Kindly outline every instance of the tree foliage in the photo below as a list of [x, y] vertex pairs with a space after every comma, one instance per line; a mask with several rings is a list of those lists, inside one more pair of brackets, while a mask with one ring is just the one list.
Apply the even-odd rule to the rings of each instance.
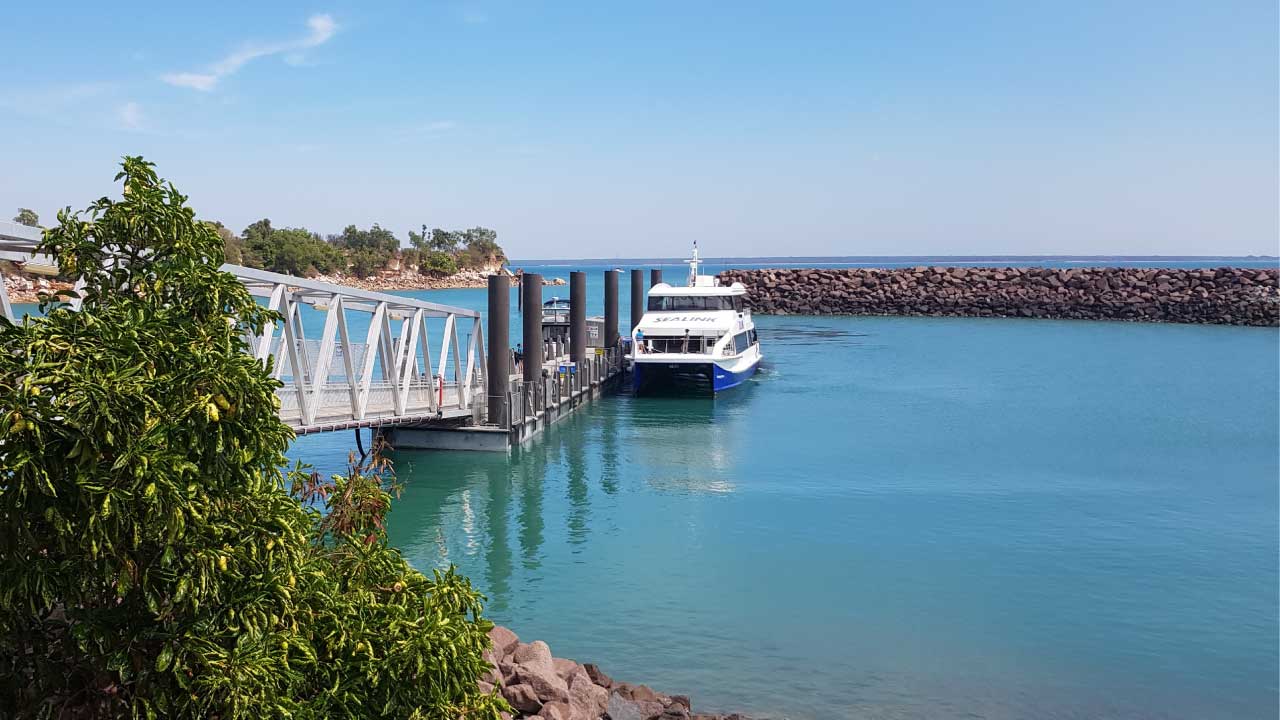
[[269, 219], [262, 219], [248, 226], [239, 238], [219, 229], [228, 262], [295, 275], [327, 274], [349, 272], [359, 278], [366, 278], [389, 266], [398, 257], [402, 268], [416, 268], [424, 274], [449, 275], [464, 269], [475, 269], [503, 264], [507, 259], [494, 230], [482, 227], [460, 230], [433, 229], [428, 233], [408, 232], [410, 248], [402, 249], [395, 234], [376, 223], [364, 230], [349, 224], [341, 234], [328, 236], [327, 242], [317, 234], [302, 228], [274, 228]]
[[[319, 235], [303, 228], [274, 228], [268, 218], [249, 225], [243, 233], [243, 243], [253, 267], [299, 276], [311, 276], [316, 274], [340, 272], [346, 269], [347, 262], [342, 252], [322, 239]], [[224, 242], [224, 247], [232, 247]]]
[[419, 269], [421, 273], [441, 276], [454, 274], [459, 270], [457, 262], [453, 255], [442, 251], [428, 251], [420, 258]]
[[34, 227], [39, 227], [39, 217], [36, 212], [28, 208], [19, 208], [18, 212], [12, 221], [25, 226]]
[[476, 226], [461, 233], [463, 249], [455, 255], [459, 266], [469, 268], [477, 268], [500, 263], [506, 259], [502, 249], [497, 242], [497, 233], [490, 229]]
[[[381, 523], [389, 504], [384, 465], [360, 466], [330, 482], [283, 468], [291, 431], [277, 418], [276, 381], [247, 352], [242, 333], [257, 333], [273, 316], [230, 275], [220, 272], [224, 240], [212, 225], [198, 221], [180, 193], [140, 158], [124, 158], [122, 200], [100, 199], [81, 212], [61, 211], [39, 248], [86, 282], [80, 312], [46, 301], [45, 316], [13, 324], [0, 319], [0, 583], [0, 715], [24, 717], [101, 716], [254, 718], [395, 717], [496, 719], [504, 704], [497, 696], [477, 693], [490, 624], [480, 618], [480, 597], [453, 570], [428, 578], [414, 571], [388, 543]], [[286, 474], [291, 477], [302, 504], [285, 492]]]
[[225, 261], [229, 263], [240, 265], [248, 265], [253, 257], [252, 252], [247, 249], [243, 240], [221, 222], [215, 221], [206, 221], [218, 234], [222, 241]]

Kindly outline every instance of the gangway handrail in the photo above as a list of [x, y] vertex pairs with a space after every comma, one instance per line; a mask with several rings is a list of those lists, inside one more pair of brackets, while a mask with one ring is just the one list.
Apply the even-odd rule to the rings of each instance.
[[[236, 276], [255, 296], [269, 297], [276, 286], [284, 285], [292, 289], [292, 293], [297, 299], [313, 304], [335, 294], [376, 303], [387, 303], [388, 310], [424, 310], [432, 317], [446, 317], [450, 315], [472, 318], [480, 318], [480, 312], [472, 309], [431, 302], [414, 298], [363, 289], [231, 264], [223, 264], [220, 269]], [[348, 304], [351, 309], [363, 309]]]

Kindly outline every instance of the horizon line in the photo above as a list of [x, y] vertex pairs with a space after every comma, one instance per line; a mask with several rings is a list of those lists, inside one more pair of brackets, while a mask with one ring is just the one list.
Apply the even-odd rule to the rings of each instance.
[[[1035, 254], [1031, 255], [1003, 254], [935, 255], [807, 255], [785, 256], [731, 256], [703, 257], [699, 259], [700, 263], [721, 264], [725, 261], [787, 262], [796, 261], [852, 260], [880, 261], [892, 259], [900, 261], [923, 260], [958, 260], [969, 261], [992, 260], [1116, 260], [1127, 261], [1157, 260], [1168, 261], [1221, 259], [1229, 260], [1274, 261], [1280, 264], [1280, 256], [1248, 254], [1244, 255], [1130, 255], [1123, 254], [1103, 255]], [[668, 264], [687, 264], [687, 258], [672, 257], [603, 257], [569, 258], [565, 257], [508, 259], [507, 264], [565, 262], [589, 262], [631, 264], [659, 261], [672, 261]]]

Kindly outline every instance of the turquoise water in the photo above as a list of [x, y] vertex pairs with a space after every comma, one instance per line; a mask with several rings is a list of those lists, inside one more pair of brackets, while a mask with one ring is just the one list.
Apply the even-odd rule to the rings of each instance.
[[[489, 597], [489, 614], [529, 638], [546, 639], [558, 655], [599, 663], [614, 676], [693, 696], [696, 707], [778, 718], [1275, 718], [1278, 700], [1278, 490], [1280, 470], [1280, 336], [1275, 329], [986, 319], [760, 317], [767, 367], [754, 381], [713, 401], [607, 397], [512, 455], [396, 453], [404, 491], [389, 521], [392, 539], [421, 570], [456, 563]], [[350, 432], [301, 438], [292, 455], [335, 471], [353, 444]], [[421, 293], [423, 297], [482, 308], [483, 290]], [[599, 266], [589, 276], [593, 314], [601, 311]], [[628, 318], [624, 275], [621, 317]]]
[[[557, 654], [598, 662], [615, 676], [691, 694], [699, 707], [789, 718], [1083, 717], [1274, 718], [1277, 702], [1277, 374], [1277, 332], [1268, 329], [1080, 322], [902, 318], [762, 318], [759, 325], [770, 368], [747, 386], [711, 402], [609, 397], [511, 457], [444, 453], [396, 455], [405, 490], [391, 517], [392, 539], [420, 569], [456, 563], [490, 596], [490, 614], [527, 637], [547, 639]], [[302, 440], [300, 454], [328, 458], [351, 440], [335, 436]]]

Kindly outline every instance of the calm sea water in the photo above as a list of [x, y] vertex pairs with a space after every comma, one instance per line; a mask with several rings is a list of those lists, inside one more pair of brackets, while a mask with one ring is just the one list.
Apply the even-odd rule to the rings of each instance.
[[[1280, 342], [1274, 329], [1011, 320], [760, 317], [768, 368], [750, 384], [713, 401], [608, 397], [508, 458], [464, 453], [397, 453], [405, 493], [391, 515], [391, 537], [419, 569], [458, 564], [488, 596], [490, 615], [530, 638], [545, 638], [559, 655], [597, 662], [618, 677], [693, 696], [697, 707], [779, 718], [1272, 718], [1277, 708], [1278, 519]], [[299, 440], [297, 455], [333, 469], [351, 443], [349, 435]], [[483, 307], [482, 290], [427, 293], [432, 299]], [[588, 266], [592, 313], [601, 310], [600, 266]]]
[[[546, 639], [558, 655], [597, 662], [614, 676], [692, 695], [696, 708], [779, 718], [1275, 718], [1278, 696], [1278, 479], [1280, 475], [1280, 335], [1273, 329], [1033, 320], [787, 317], [758, 319], [768, 367], [754, 381], [715, 400], [604, 398], [509, 457], [460, 453], [395, 453], [405, 491], [391, 514], [391, 538], [420, 570], [456, 563], [489, 598], [489, 615], [529, 638]], [[301, 438], [292, 454], [325, 470], [339, 470], [353, 437], [344, 433]], [[440, 291], [420, 296], [481, 308], [484, 291]], [[598, 265], [589, 276], [593, 314], [602, 308]]]

